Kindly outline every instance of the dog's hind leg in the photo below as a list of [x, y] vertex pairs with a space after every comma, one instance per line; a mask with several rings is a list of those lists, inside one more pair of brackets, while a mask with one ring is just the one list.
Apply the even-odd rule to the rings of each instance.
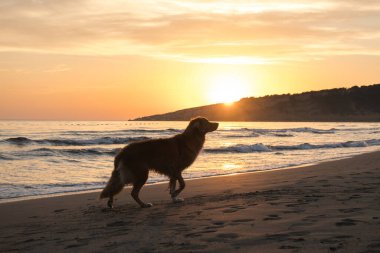
[[141, 189], [146, 182], [148, 178], [148, 169], [141, 169], [138, 174], [137, 176], [136, 174], [135, 180], [133, 183], [133, 188], [131, 192], [131, 195], [136, 202], [143, 208], [151, 207], [153, 205], [150, 203], [145, 203], [139, 199], [139, 193]]

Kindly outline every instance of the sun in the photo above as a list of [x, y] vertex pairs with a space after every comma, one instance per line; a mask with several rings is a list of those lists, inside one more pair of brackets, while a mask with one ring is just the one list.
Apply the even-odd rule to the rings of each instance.
[[250, 92], [249, 82], [243, 78], [243, 76], [231, 74], [222, 74], [212, 78], [209, 85], [208, 95], [210, 103], [223, 103], [227, 105], [230, 105], [244, 97], [248, 97]]

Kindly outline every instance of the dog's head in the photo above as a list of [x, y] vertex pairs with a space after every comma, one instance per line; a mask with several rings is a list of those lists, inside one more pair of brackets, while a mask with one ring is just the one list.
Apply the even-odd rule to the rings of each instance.
[[198, 132], [204, 135], [209, 132], [211, 132], [217, 130], [219, 123], [213, 122], [209, 122], [206, 118], [202, 117], [198, 117], [191, 120], [187, 128], [187, 130], [194, 131]]

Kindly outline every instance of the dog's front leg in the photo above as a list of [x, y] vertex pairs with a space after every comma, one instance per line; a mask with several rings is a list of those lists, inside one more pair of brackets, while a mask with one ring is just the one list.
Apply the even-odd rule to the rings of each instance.
[[169, 188], [171, 197], [173, 194], [174, 194], [176, 186], [176, 177], [171, 177], [169, 183]]
[[[176, 190], [172, 192], [171, 193], [172, 198], [173, 202], [177, 203], [178, 202], [182, 202], [185, 200], [181, 198], [177, 198], [177, 197], [180, 193], [185, 187], [185, 182], [181, 174], [180, 173], [177, 177], [177, 179], [179, 183], [179, 188]], [[174, 190], [175, 188], [175, 181], [174, 183]]]

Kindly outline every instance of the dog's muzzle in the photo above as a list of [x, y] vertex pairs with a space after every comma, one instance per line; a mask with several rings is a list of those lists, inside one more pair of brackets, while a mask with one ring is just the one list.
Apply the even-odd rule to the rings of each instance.
[[217, 130], [217, 129], [219, 125], [219, 123], [210, 123], [210, 128], [209, 132], [211, 132]]

